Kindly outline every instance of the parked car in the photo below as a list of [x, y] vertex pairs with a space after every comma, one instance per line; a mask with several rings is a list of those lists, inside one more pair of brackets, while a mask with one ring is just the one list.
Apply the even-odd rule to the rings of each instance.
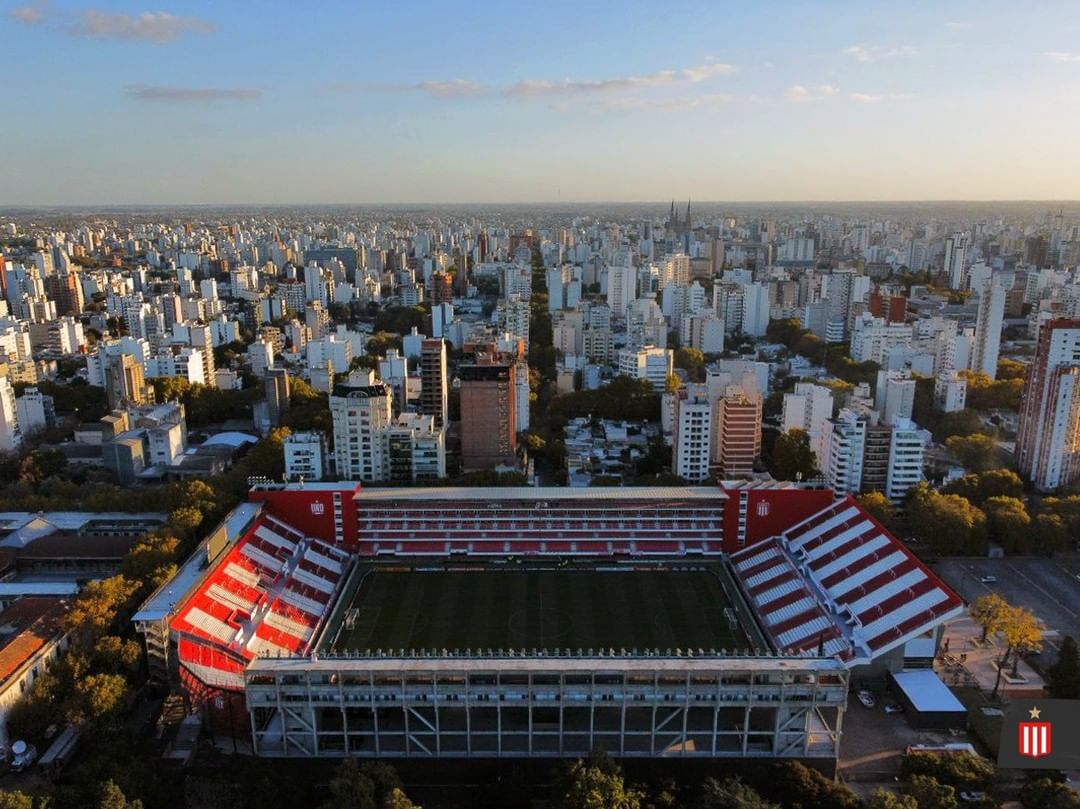
[[895, 703], [887, 703], [884, 707], [885, 713], [890, 714], [899, 713], [903, 713], [903, 707]]
[[978, 802], [983, 802], [986, 798], [986, 793], [981, 791], [960, 791], [959, 796], [961, 801], [973, 803]]
[[869, 691], [861, 690], [857, 694], [858, 701], [864, 706], [868, 708], [873, 708], [876, 704], [874, 697]]
[[980, 577], [979, 581], [984, 584], [995, 584], [997, 581], [997, 577], [992, 575], [987, 575]]

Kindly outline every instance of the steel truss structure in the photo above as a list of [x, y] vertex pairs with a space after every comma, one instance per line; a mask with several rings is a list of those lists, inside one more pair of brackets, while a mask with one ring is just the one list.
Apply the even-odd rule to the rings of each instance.
[[245, 671], [245, 690], [255, 754], [265, 757], [326, 757], [489, 758], [582, 756], [599, 747], [622, 757], [755, 757], [833, 760], [837, 757], [848, 687], [848, 670], [835, 659], [791, 656], [703, 657], [539, 656], [487, 656], [258, 658]]

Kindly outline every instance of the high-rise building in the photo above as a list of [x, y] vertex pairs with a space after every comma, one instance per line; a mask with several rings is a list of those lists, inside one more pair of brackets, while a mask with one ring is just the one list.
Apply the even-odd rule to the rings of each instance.
[[299, 432], [291, 434], [285, 438], [283, 446], [285, 466], [285, 476], [288, 481], [321, 481], [326, 474], [326, 452], [325, 441], [322, 435], [316, 432]]
[[264, 382], [270, 427], [278, 427], [282, 425], [284, 415], [288, 411], [290, 402], [290, 388], [288, 371], [284, 368], [271, 367], [267, 370]]
[[747, 396], [739, 386], [732, 386], [715, 405], [714, 443], [716, 448], [714, 463], [725, 477], [744, 477], [752, 474], [755, 460], [761, 454], [762, 400], [756, 396]]
[[1006, 291], [997, 279], [992, 279], [983, 286], [980, 294], [972, 355], [972, 370], [984, 373], [992, 378], [996, 377], [1006, 298]]
[[445, 431], [436, 427], [433, 416], [414, 413], [401, 413], [386, 430], [387, 469], [383, 479], [390, 483], [407, 484], [423, 481], [437, 480], [446, 476], [445, 444]]
[[0, 452], [11, 452], [17, 450], [22, 441], [22, 433], [19, 426], [15, 391], [8, 376], [8, 363], [0, 363]]
[[343, 479], [370, 482], [385, 481], [386, 455], [385, 429], [392, 421], [392, 392], [386, 384], [373, 382], [373, 375], [369, 375], [366, 380], [351, 377], [348, 383], [335, 386], [329, 400], [333, 427], [334, 453], [337, 476]]
[[434, 417], [434, 421], [436, 429], [443, 429], [447, 423], [448, 411], [447, 356], [445, 340], [440, 339], [424, 339], [421, 345], [420, 365], [421, 387], [420, 413]]
[[613, 316], [618, 317], [624, 317], [631, 302], [636, 299], [636, 275], [633, 267], [626, 266], [608, 267], [607, 278], [607, 302]]
[[894, 504], [901, 504], [910, 490], [923, 480], [923, 462], [927, 433], [909, 419], [896, 419], [891, 427], [885, 494]]
[[139, 405], [149, 401], [149, 396], [145, 382], [144, 367], [134, 356], [122, 353], [106, 357], [105, 382], [106, 393], [109, 407], [114, 409], [127, 405]]
[[704, 385], [691, 385], [679, 392], [673, 456], [673, 472], [688, 482], [701, 482], [709, 477], [712, 442], [713, 408]]
[[1037, 353], [1028, 370], [1020, 408], [1019, 426], [1016, 444], [1016, 457], [1019, 470], [1040, 491], [1053, 490], [1080, 477], [1080, 342], [1080, 319], [1057, 319], [1045, 321], [1040, 329]]
[[863, 465], [866, 438], [867, 418], [849, 409], [843, 408], [837, 418], [832, 420], [824, 442], [823, 472], [830, 487], [839, 495], [860, 493], [862, 487]]
[[673, 352], [668, 349], [652, 347], [644, 347], [636, 349], [624, 349], [619, 351], [617, 357], [617, 373], [636, 379], [647, 380], [657, 392], [662, 392], [666, 389], [667, 381], [673, 370]]
[[969, 245], [969, 239], [967, 234], [957, 232], [945, 240], [945, 251], [943, 263], [943, 270], [947, 277], [951, 288], [961, 290], [966, 289], [967, 273], [966, 256]]
[[814, 451], [820, 468], [822, 464], [822, 441], [833, 411], [833, 393], [828, 387], [806, 382], [800, 382], [795, 385], [794, 392], [785, 394], [783, 399], [782, 422], [782, 431], [787, 432], [793, 429], [801, 429], [808, 434], [811, 447]]
[[517, 466], [517, 451], [515, 371], [516, 363], [512, 357], [496, 354], [478, 353], [475, 362], [463, 365], [459, 368], [461, 412], [461, 452], [462, 466], [466, 471], [488, 469], [499, 466]]

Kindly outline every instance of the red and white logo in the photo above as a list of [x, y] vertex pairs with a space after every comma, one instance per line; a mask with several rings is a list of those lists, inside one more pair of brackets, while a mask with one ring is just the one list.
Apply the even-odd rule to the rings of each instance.
[[[1033, 758], [1037, 758], [1049, 755], [1051, 751], [1051, 722], [1024, 721], [1018, 724], [1018, 751], [1020, 755]], [[1034, 708], [1029, 711], [1031, 719], [1039, 719], [1041, 713], [1038, 708]]]

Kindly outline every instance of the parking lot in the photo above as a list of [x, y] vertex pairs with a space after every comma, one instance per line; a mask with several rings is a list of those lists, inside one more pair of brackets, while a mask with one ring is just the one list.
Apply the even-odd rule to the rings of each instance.
[[[1029, 608], [1041, 619], [1051, 634], [1047, 640], [1048, 652], [1056, 648], [1058, 641], [1054, 634], [1080, 636], [1080, 555], [1070, 554], [1049, 558], [954, 559], [938, 561], [932, 567], [965, 601], [970, 602], [987, 593], [996, 592], [1009, 603]], [[995, 577], [995, 582], [981, 581], [988, 576]]]

